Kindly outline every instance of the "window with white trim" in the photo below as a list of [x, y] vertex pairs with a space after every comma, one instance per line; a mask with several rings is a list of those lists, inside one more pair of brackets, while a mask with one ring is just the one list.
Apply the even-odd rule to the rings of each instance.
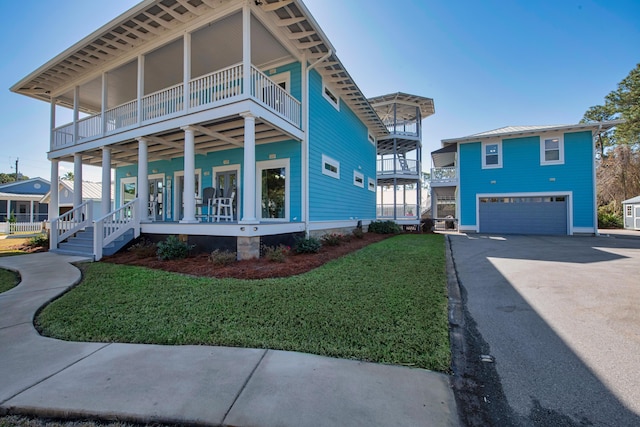
[[540, 143], [540, 159], [541, 165], [564, 164], [564, 149], [563, 138], [560, 136], [556, 136], [548, 137], [542, 136]]
[[494, 142], [482, 142], [482, 168], [502, 168], [502, 141], [496, 141]]
[[267, 219], [271, 221], [288, 221], [290, 213], [290, 181], [288, 177], [289, 173], [289, 158], [256, 162], [256, 198], [259, 204], [257, 211], [259, 219]]
[[626, 216], [628, 217], [632, 217], [633, 215], [633, 206], [631, 205], [626, 205]]
[[322, 157], [322, 174], [338, 179], [340, 179], [340, 162], [327, 156], [323, 154]]
[[353, 178], [353, 184], [361, 188], [364, 188], [364, 175], [361, 173], [355, 170], [354, 169]]
[[376, 190], [376, 183], [374, 179], [372, 178], [368, 178], [368, 187], [369, 191], [375, 192]]
[[323, 82], [322, 93], [323, 97], [337, 110], [339, 111], [339, 97], [324, 83]]
[[376, 141], [374, 136], [369, 132], [368, 133], [368, 139], [371, 144], [375, 146], [376, 145]]

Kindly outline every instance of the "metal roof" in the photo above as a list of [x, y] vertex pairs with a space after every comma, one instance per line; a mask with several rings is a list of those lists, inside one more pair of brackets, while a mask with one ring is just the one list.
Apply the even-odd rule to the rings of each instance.
[[[401, 92], [374, 97], [368, 100], [383, 121], [387, 118], [393, 118], [393, 104], [416, 106], [420, 108], [420, 114], [422, 119], [434, 114], [435, 110], [433, 99], [416, 95], [409, 94]], [[398, 120], [409, 120], [414, 119], [416, 115], [414, 109], [402, 109], [396, 109], [396, 116]]]
[[[133, 58], [145, 45], [150, 45], [156, 38], [185, 31], [196, 22], [200, 22], [208, 14], [244, 4], [239, 0], [145, 0], [89, 35], [40, 67], [10, 88], [14, 92], [50, 102], [52, 93], [70, 89], [78, 81], [98, 74], [111, 61], [129, 56]], [[263, 0], [250, 3], [254, 12], [270, 19], [286, 39], [311, 63], [321, 60], [315, 69], [322, 75], [325, 82], [336, 91], [341, 98], [367, 125], [376, 136], [388, 135], [387, 129], [351, 77], [335, 53], [335, 49], [301, 0]]]
[[533, 135], [546, 132], [582, 131], [587, 130], [597, 131], [598, 129], [605, 130], [609, 129], [623, 122], [623, 120], [611, 120], [613, 121], [583, 123], [568, 125], [554, 125], [532, 126], [509, 126], [458, 138], [446, 139], [442, 140], [442, 145], [467, 142], [475, 142], [487, 139], [501, 137], [499, 138]]
[[636, 197], [626, 200], [621, 203], [625, 204], [631, 204], [640, 203], [640, 196], [636, 196]]

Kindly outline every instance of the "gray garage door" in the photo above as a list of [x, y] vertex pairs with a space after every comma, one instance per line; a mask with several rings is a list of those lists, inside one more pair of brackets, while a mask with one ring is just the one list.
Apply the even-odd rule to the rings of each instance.
[[548, 197], [484, 197], [480, 199], [479, 208], [479, 229], [481, 233], [524, 234], [542, 234], [546, 235], [553, 234], [567, 234], [567, 198], [563, 196], [550, 196]]

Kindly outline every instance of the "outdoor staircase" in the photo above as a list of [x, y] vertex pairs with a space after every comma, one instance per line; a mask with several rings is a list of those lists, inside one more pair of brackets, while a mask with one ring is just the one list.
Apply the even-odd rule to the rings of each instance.
[[399, 153], [398, 156], [398, 161], [402, 171], [409, 171], [410, 168], [409, 167], [406, 157], [404, 153]]
[[[58, 249], [51, 249], [50, 251], [55, 253], [67, 255], [82, 256], [94, 259], [94, 227], [90, 226], [79, 231], [73, 236], [69, 237], [67, 240], [60, 243]], [[105, 246], [102, 253], [106, 256], [114, 254], [121, 249], [134, 238], [134, 230], [130, 229]]]

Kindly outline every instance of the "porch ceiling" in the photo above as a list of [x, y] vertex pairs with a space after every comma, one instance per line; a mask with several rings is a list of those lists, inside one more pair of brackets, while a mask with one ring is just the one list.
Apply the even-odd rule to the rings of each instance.
[[[53, 93], [65, 90], [79, 80], [98, 75], [105, 65], [120, 58], [133, 57], [159, 37], [179, 33], [207, 14], [223, 9], [231, 9], [235, 3], [239, 8], [243, 2], [237, 0], [145, 0], [99, 29], [39, 68], [12, 87], [12, 91], [49, 102]], [[387, 129], [337, 57], [330, 42], [301, 0], [263, 0], [259, 2], [249, 2], [254, 13], [262, 22], [271, 22], [270, 28], [278, 28], [276, 36], [290, 49], [311, 63], [324, 59], [316, 68], [330, 86], [337, 91], [342, 99], [367, 125], [377, 138], [388, 134]]]
[[[195, 132], [195, 154], [205, 155], [212, 152], [244, 147], [244, 119], [240, 117], [191, 126]], [[177, 128], [170, 131], [146, 136], [148, 147], [148, 161], [170, 160], [184, 156], [184, 130]], [[116, 144], [110, 145], [111, 150], [111, 167], [117, 167], [127, 165], [136, 164], [138, 159], [138, 142], [135, 138]], [[256, 144], [264, 144], [294, 139], [291, 136], [266, 121], [256, 118], [255, 132]], [[98, 166], [102, 164], [102, 151], [100, 147], [92, 150], [82, 152], [84, 164]], [[58, 160], [73, 162], [73, 156], [69, 155]]]

